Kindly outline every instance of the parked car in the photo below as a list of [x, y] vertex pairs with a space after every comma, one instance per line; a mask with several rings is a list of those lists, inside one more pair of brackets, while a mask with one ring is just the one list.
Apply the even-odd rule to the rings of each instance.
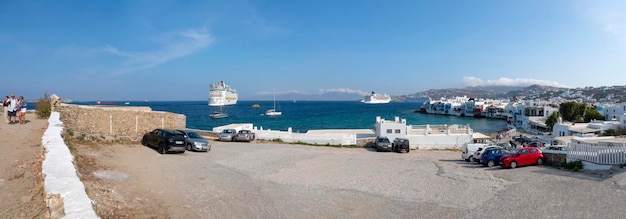
[[244, 141], [249, 142], [255, 139], [255, 135], [249, 130], [241, 130], [233, 137], [233, 141]]
[[225, 129], [220, 133], [219, 140], [222, 141], [233, 141], [233, 137], [237, 134], [237, 131], [234, 129]]
[[538, 148], [534, 147], [524, 147], [526, 148], [521, 148], [511, 152], [511, 154], [504, 155], [500, 158], [501, 166], [507, 168], [515, 168], [519, 166], [536, 165], [542, 165], [544, 157], [542, 153]]
[[479, 148], [475, 153], [473, 156], [472, 160], [475, 162], [480, 163], [478, 164], [482, 163], [483, 153], [484, 152], [488, 149], [496, 148], [500, 148], [502, 147], [491, 145], [490, 145], [483, 148]]
[[196, 132], [188, 130], [177, 130], [184, 134], [186, 139], [185, 143], [187, 152], [188, 151], [204, 151], [206, 152], [211, 150], [211, 145], [208, 141], [198, 134]]
[[375, 143], [376, 151], [380, 152], [381, 151], [392, 151], [391, 144], [390, 140], [386, 137], [377, 137], [375, 141]]
[[145, 134], [140, 142], [145, 146], [156, 147], [159, 153], [164, 154], [170, 152], [176, 152], [185, 153], [185, 137], [183, 133], [175, 130], [167, 129], [157, 129]]
[[396, 138], [391, 145], [392, 150], [396, 152], [399, 152], [406, 151], [406, 153], [409, 153], [410, 151], [409, 140], [405, 138]]
[[483, 152], [482, 161], [483, 166], [488, 167], [492, 167], [500, 165], [500, 158], [505, 155], [511, 153], [510, 151], [504, 148], [488, 148]]
[[462, 159], [463, 159], [468, 162], [472, 160], [473, 157], [475, 152], [480, 148], [482, 148], [480, 150], [485, 147], [489, 145], [488, 144], [480, 143], [467, 143], [469, 144], [464, 144], [462, 147]]

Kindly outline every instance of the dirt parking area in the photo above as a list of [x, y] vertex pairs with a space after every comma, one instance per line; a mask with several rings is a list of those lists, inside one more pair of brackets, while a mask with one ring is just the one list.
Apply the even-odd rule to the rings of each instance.
[[626, 174], [620, 169], [605, 172], [589, 173], [571, 172], [544, 166], [532, 166], [513, 169], [487, 168], [460, 160], [460, 152], [415, 150], [408, 153], [383, 153], [360, 148], [339, 148], [278, 144], [212, 142], [212, 151], [161, 155], [154, 150], [140, 145], [76, 145], [76, 150], [79, 154], [79, 168], [90, 197], [94, 200], [96, 212], [103, 218], [121, 217], [140, 218], [434, 218], [478, 218], [500, 215], [504, 217], [559, 218], [623, 218], [623, 209], [626, 205]]

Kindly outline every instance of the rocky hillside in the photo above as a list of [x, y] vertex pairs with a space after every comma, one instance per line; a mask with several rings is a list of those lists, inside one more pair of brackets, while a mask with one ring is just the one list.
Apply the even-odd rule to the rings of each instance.
[[415, 98], [427, 96], [433, 99], [438, 99], [442, 97], [466, 96], [476, 98], [488, 98], [492, 99], [505, 98], [510, 98], [515, 97], [521, 99], [550, 99], [556, 97], [560, 97], [567, 100], [581, 100], [591, 102], [612, 102], [617, 103], [626, 102], [626, 86], [621, 85], [617, 86], [590, 87], [580, 88], [565, 88], [537, 85], [533, 85], [526, 87], [468, 87], [464, 88], [434, 89], [429, 90], [406, 95], [392, 97], [396, 101], [403, 101], [409, 98]]

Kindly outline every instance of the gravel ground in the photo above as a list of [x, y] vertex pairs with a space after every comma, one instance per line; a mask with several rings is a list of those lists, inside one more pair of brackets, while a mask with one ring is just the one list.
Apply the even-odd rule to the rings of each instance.
[[152, 200], [145, 204], [156, 203], [169, 215], [163, 217], [183, 218], [474, 218], [498, 216], [507, 217], [564, 218], [623, 218], [623, 210], [626, 205], [626, 173], [620, 169], [606, 172], [576, 173], [543, 166], [532, 166], [513, 169], [487, 168], [460, 160], [460, 152], [415, 150], [408, 153], [380, 153], [360, 148], [338, 148], [277, 144], [268, 144], [212, 142], [214, 148], [209, 152], [159, 155], [156, 151], [140, 146], [124, 146], [102, 152], [115, 153], [110, 158], [101, 160], [108, 171], [98, 171], [94, 176], [125, 186], [116, 186], [119, 194], [125, 194], [118, 189], [132, 189], [133, 194], [143, 194], [142, 200]]

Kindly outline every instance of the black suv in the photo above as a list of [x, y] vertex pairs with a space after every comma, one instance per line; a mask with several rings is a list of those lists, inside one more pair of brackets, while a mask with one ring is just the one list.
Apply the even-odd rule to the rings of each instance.
[[185, 153], [185, 137], [184, 133], [175, 130], [167, 129], [157, 129], [145, 134], [140, 142], [145, 146], [156, 147], [159, 153], [164, 154], [172, 151], [181, 153]]
[[404, 149], [408, 154], [410, 151], [409, 140], [405, 138], [395, 138], [392, 144], [392, 150], [396, 152], [402, 152]]

